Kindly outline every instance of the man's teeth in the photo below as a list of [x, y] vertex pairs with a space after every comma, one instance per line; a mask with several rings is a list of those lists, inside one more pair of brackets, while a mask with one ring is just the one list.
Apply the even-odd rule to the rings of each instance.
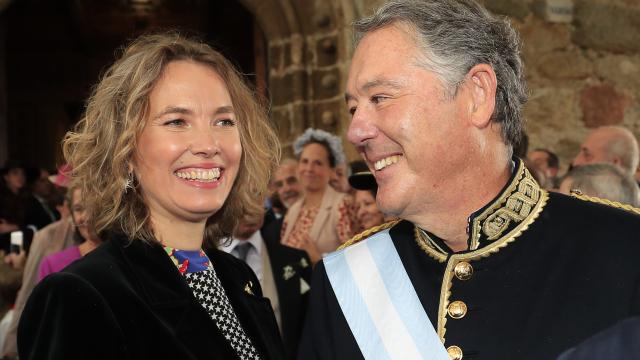
[[395, 156], [390, 156], [382, 159], [375, 162], [374, 167], [376, 171], [377, 171], [381, 170], [390, 165], [398, 162], [400, 158], [400, 155], [393, 155]]
[[199, 181], [211, 181], [218, 180], [220, 176], [220, 168], [214, 168], [212, 169], [194, 169], [187, 171], [185, 170], [176, 172], [176, 175], [181, 178], [186, 180]]

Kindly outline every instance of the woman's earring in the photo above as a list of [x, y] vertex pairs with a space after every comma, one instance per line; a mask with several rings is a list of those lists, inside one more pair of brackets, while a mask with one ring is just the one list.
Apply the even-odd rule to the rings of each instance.
[[131, 172], [130, 171], [124, 185], [124, 191], [125, 195], [127, 193], [129, 189], [133, 189], [133, 173]]

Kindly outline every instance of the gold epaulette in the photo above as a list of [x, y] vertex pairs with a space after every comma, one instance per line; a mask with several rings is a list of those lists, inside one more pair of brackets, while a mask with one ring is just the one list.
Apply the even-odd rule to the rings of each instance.
[[571, 196], [582, 200], [606, 205], [625, 210], [631, 212], [635, 214], [640, 215], [640, 208], [633, 207], [632, 205], [622, 203], [602, 198], [586, 195], [581, 192], [582, 191], [576, 190], [571, 190]]
[[376, 233], [390, 228], [402, 220], [396, 219], [398, 220], [393, 220], [374, 227], [368, 229], [354, 236], [346, 242], [340, 246], [337, 250], [341, 250], [347, 247], [357, 243], [364, 239], [365, 239], [372, 235]]

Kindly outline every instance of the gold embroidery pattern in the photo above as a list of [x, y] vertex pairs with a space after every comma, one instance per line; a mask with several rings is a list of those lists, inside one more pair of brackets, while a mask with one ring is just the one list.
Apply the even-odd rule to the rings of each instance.
[[447, 308], [449, 305], [449, 299], [451, 294], [452, 280], [454, 276], [454, 269], [457, 264], [462, 261], [471, 262], [488, 256], [497, 252], [512, 242], [522, 234], [539, 216], [547, 202], [548, 198], [548, 193], [538, 187], [539, 191], [539, 201], [535, 204], [528, 217], [521, 222], [514, 228], [501, 238], [490, 244], [478, 250], [462, 254], [452, 254], [446, 267], [442, 285], [439, 305], [438, 320], [438, 327], [437, 332], [443, 342], [445, 341]]
[[524, 166], [522, 161], [519, 162], [518, 168], [514, 170], [517, 174], [509, 185], [502, 194], [495, 202], [479, 215], [474, 220], [471, 226], [471, 237], [470, 250], [474, 250], [478, 249], [480, 244], [481, 230], [482, 223], [488, 216], [496, 211], [496, 209], [502, 208], [509, 197], [515, 190], [522, 178], [532, 178]]
[[615, 201], [610, 200], [592, 196], [585, 195], [581, 191], [577, 190], [571, 190], [571, 196], [578, 199], [606, 205], [621, 209], [640, 215], [640, 208], [633, 207], [633, 206]]
[[340, 246], [339, 246], [337, 250], [341, 250], [347, 247], [357, 243], [365, 239], [374, 234], [387, 229], [391, 228], [401, 221], [400, 220], [393, 220], [371, 228], [364, 231], [356, 235], [346, 242]]
[[447, 260], [447, 254], [435, 244], [431, 238], [420, 229], [418, 227], [414, 227], [414, 235], [415, 239], [418, 244], [426, 254], [442, 264]]
[[483, 233], [492, 241], [497, 239], [501, 236], [503, 232], [507, 230], [511, 221], [518, 222], [522, 221], [530, 214], [533, 207], [538, 201], [540, 197], [541, 189], [533, 179], [527, 176], [529, 172], [524, 172], [525, 177], [519, 182], [517, 191], [510, 195], [507, 199], [505, 206], [499, 209], [494, 213], [489, 216], [482, 226]]

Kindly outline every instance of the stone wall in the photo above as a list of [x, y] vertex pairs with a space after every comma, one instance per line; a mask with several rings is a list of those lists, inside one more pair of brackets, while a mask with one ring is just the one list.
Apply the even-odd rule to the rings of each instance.
[[[564, 168], [578, 151], [579, 145], [590, 129], [602, 125], [623, 125], [629, 127], [640, 139], [640, 0], [484, 0], [484, 5], [494, 13], [508, 16], [520, 34], [523, 42], [522, 51], [531, 98], [525, 108], [526, 128], [530, 138], [530, 148], [541, 147], [548, 148], [558, 153]], [[356, 2], [355, 8], [367, 15], [384, 0], [351, 0]]]
[[[354, 19], [357, 15], [351, 3], [335, 1], [315, 0], [296, 1], [242, 0], [241, 2], [253, 13], [265, 34], [267, 43], [268, 73], [268, 91], [271, 107], [271, 118], [277, 127], [283, 146], [284, 156], [292, 156], [291, 142], [308, 127], [320, 128], [343, 136], [347, 117], [346, 109], [344, 105], [344, 87], [348, 64], [350, 47], [345, 19]], [[349, 157], [358, 156], [348, 147]]]

